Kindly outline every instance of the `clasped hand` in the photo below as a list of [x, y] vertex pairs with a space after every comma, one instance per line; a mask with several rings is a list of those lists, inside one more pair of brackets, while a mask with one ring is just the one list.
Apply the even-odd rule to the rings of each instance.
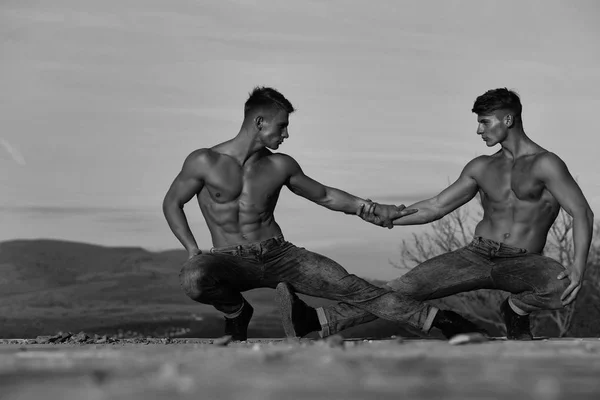
[[369, 199], [366, 199], [367, 203], [360, 206], [357, 212], [357, 215], [364, 220], [378, 226], [385, 227], [392, 229], [394, 225], [393, 222], [394, 220], [417, 212], [417, 209], [408, 209], [402, 204], [398, 206], [392, 205], [381, 204], [373, 202]]

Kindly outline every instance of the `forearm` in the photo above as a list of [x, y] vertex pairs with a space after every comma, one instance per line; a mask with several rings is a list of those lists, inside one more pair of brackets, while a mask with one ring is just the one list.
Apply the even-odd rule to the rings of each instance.
[[323, 195], [321, 199], [314, 201], [318, 204], [331, 210], [343, 212], [347, 214], [356, 214], [362, 204], [367, 204], [366, 200], [353, 195], [339, 189], [329, 187], [325, 187]]
[[575, 215], [573, 219], [573, 232], [574, 254], [574, 267], [582, 272], [586, 269], [588, 255], [592, 237], [593, 227], [593, 214], [591, 210], [587, 210], [586, 212], [579, 215]]
[[198, 250], [198, 246], [189, 226], [188, 222], [182, 207], [181, 207], [176, 204], [163, 204], [163, 212], [170, 228], [173, 233], [180, 242], [189, 253]]
[[430, 199], [417, 202], [405, 208], [409, 209], [417, 209], [418, 211], [416, 213], [404, 216], [393, 221], [393, 225], [417, 225], [430, 223], [439, 219], [444, 215], [441, 215], [436, 207], [433, 199]]

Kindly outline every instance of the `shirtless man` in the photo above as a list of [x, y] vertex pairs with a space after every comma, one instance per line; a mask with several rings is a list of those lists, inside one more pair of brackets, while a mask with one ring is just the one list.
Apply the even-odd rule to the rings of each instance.
[[[193, 151], [186, 159], [181, 170], [170, 187], [163, 201], [163, 212], [172, 231], [188, 252], [189, 258], [181, 270], [180, 281], [183, 290], [192, 300], [213, 306], [225, 315], [225, 333], [235, 340], [245, 340], [253, 309], [240, 293], [259, 287], [276, 288], [287, 336], [302, 336], [323, 326], [337, 328], [336, 316], [320, 309], [316, 310], [296, 301], [295, 291], [309, 295], [342, 301], [381, 318], [405, 323], [425, 331], [436, 325], [446, 335], [477, 330], [476, 326], [455, 313], [441, 310], [388, 289], [377, 287], [349, 273], [337, 263], [323, 256], [295, 246], [285, 240], [273, 214], [282, 187], [287, 186], [292, 192], [329, 209], [355, 215], [367, 201], [337, 189], [325, 186], [305, 175], [296, 161], [288, 155], [274, 152], [288, 136], [289, 114], [294, 111], [292, 104], [280, 93], [270, 88], [256, 88], [245, 103], [243, 123], [237, 136], [218, 145]], [[200, 251], [188, 224], [183, 208], [195, 195], [211, 234], [213, 247], [208, 253]], [[378, 205], [370, 214], [377, 218], [377, 224], [392, 227], [392, 220], [414, 212], [402, 206]], [[303, 326], [294, 325], [299, 320]]]
[[[392, 289], [420, 301], [439, 298], [476, 289], [500, 289], [511, 293], [500, 307], [509, 339], [532, 340], [528, 314], [541, 310], [558, 309], [573, 302], [581, 287], [592, 235], [593, 214], [581, 190], [560, 158], [532, 141], [523, 130], [521, 101], [515, 93], [505, 89], [490, 90], [476, 99], [472, 110], [477, 116], [478, 125], [477, 132], [489, 148], [498, 144], [502, 147], [496, 154], [479, 156], [466, 165], [457, 181], [434, 197], [411, 205], [409, 209], [418, 209], [417, 213], [394, 220], [394, 225], [412, 225], [429, 223], [438, 220], [471, 200], [479, 193], [484, 213], [483, 218], [476, 227], [474, 240], [464, 248], [432, 258], [416, 267], [401, 277], [388, 283]], [[555, 220], [562, 206], [573, 219], [574, 265], [563, 266], [556, 261], [541, 254], [546, 242], [549, 229]], [[326, 311], [337, 315], [346, 321], [344, 326], [348, 327], [375, 319], [353, 305], [339, 304]], [[372, 205], [367, 205], [362, 215], [368, 222], [379, 223], [379, 219], [372, 211]]]

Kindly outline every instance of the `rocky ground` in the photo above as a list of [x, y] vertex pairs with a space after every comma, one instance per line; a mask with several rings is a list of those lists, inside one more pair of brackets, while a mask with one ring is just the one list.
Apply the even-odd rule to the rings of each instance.
[[218, 339], [185, 339], [90, 337], [84, 333], [76, 334], [65, 333], [47, 338], [0, 340], [0, 398], [4, 400], [25, 399], [211, 399], [397, 399], [502, 399], [506, 398], [543, 400], [600, 398], [600, 339], [536, 340], [528, 343], [502, 340], [453, 342], [394, 338], [387, 340], [344, 340], [338, 336], [323, 340], [292, 341], [263, 339], [232, 343], [227, 337]]

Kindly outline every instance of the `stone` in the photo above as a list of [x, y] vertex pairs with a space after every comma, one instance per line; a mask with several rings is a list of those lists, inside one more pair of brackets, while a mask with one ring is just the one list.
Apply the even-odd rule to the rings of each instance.
[[459, 334], [454, 336], [449, 340], [449, 344], [454, 345], [460, 345], [476, 343], [482, 343], [490, 341], [487, 337], [480, 333], [468, 333], [466, 334]]

